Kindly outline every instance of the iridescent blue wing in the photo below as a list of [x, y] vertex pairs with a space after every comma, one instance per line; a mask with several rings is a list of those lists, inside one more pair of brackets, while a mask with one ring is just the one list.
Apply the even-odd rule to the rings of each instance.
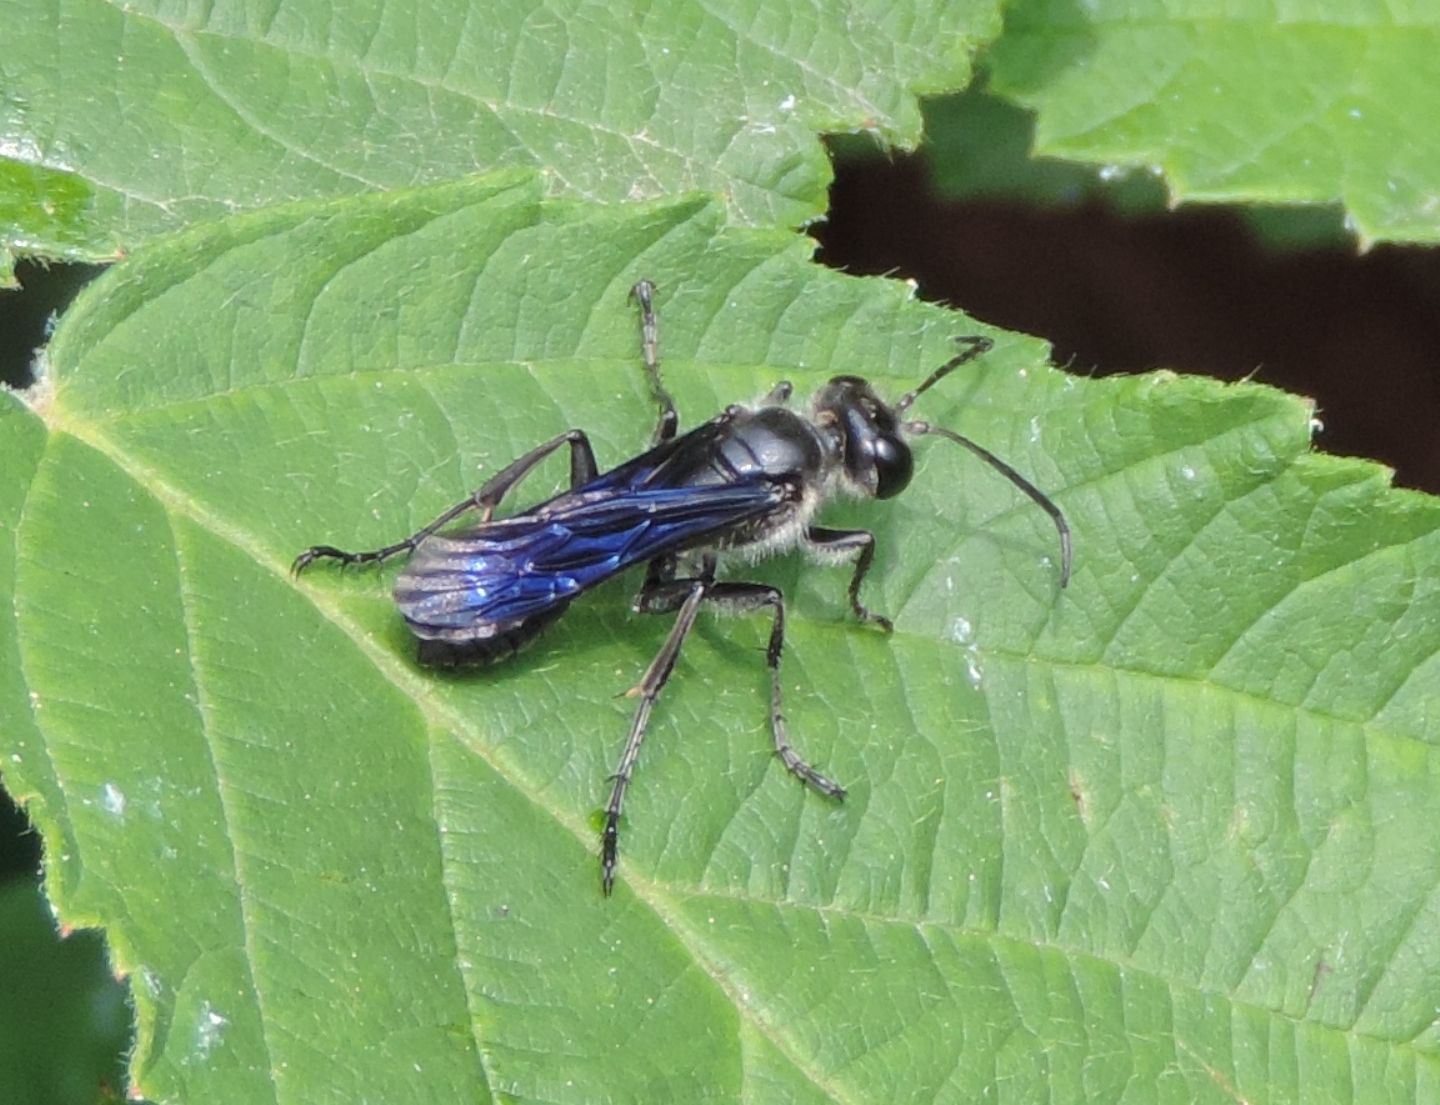
[[418, 637], [452, 639], [487, 638], [568, 603], [581, 592], [634, 565], [701, 543], [725, 530], [774, 510], [787, 496], [783, 486], [763, 480], [695, 487], [586, 488], [560, 496], [524, 514], [490, 522], [455, 535], [427, 537], [416, 549], [395, 585], [395, 603]]

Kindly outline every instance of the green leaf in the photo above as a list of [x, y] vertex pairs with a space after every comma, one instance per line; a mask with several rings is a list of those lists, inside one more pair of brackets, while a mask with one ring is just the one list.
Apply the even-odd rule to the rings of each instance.
[[1440, 115], [1440, 14], [1428, 2], [1356, 3], [1304, 0], [1277, 6], [1248, 0], [1219, 6], [1199, 0], [1021, 0], [1007, 8], [1005, 31], [989, 55], [993, 90], [1037, 111], [1035, 152], [1108, 166], [1142, 168], [1162, 174], [1173, 202], [1204, 201], [1291, 204], [1344, 203], [1350, 224], [1363, 241], [1437, 241], [1437, 197], [1440, 193], [1440, 139], [1431, 121]]
[[0, 990], [0, 1099], [11, 1105], [95, 1105], [106, 1088], [115, 1100], [124, 1080], [120, 1053], [126, 1042], [128, 1019], [123, 990], [107, 971], [103, 941], [98, 933], [80, 932], [59, 940], [38, 883], [13, 878], [0, 885], [0, 976], [6, 983]]
[[[0, 408], [0, 586], [0, 764], [47, 839], [49, 893], [69, 921], [103, 924], [137, 1005], [136, 1087], [154, 1100], [680, 1102], [1429, 1100], [1440, 1076], [1435, 872], [1440, 870], [1440, 504], [1389, 488], [1377, 467], [1311, 454], [1309, 405], [1267, 389], [1172, 377], [1079, 381], [1045, 366], [1040, 343], [999, 334], [996, 350], [920, 399], [920, 415], [991, 446], [1056, 498], [1075, 528], [1076, 577], [1061, 593], [1049, 520], [1004, 480], [943, 440], [922, 441], [915, 485], [895, 501], [842, 506], [825, 517], [875, 528], [880, 550], [864, 598], [897, 620], [888, 639], [848, 616], [845, 571], [781, 559], [734, 571], [782, 585], [790, 597], [785, 706], [797, 747], [851, 789], [842, 805], [802, 791], [769, 751], [764, 618], [703, 619], [658, 707], [627, 810], [615, 898], [599, 895], [594, 822], [633, 708], [624, 698], [668, 630], [627, 610], [633, 578], [597, 589], [515, 662], [462, 677], [418, 669], [382, 572], [287, 571], [295, 552], [316, 541], [369, 548], [414, 530], [538, 440], [583, 425], [606, 463], [641, 450], [654, 423], [627, 289], [641, 275], [659, 283], [664, 364], [688, 425], [789, 377], [804, 394], [836, 372], [864, 373], [888, 396], [914, 385], [975, 323], [908, 297], [904, 286], [817, 269], [792, 235], [723, 229], [724, 210], [703, 201], [612, 209], [543, 201], [540, 183], [508, 175], [404, 193], [298, 205], [200, 226], [140, 252], [89, 288], [56, 333], [43, 390]], [[559, 458], [529, 480], [516, 503], [539, 500], [564, 477]]]
[[301, 2], [266, 11], [232, 4], [193, 9], [143, 2], [119, 7], [94, 0], [0, 0], [0, 23], [9, 31], [0, 69], [0, 175], [0, 224], [12, 244], [105, 258], [124, 244], [201, 219], [289, 200], [395, 189], [521, 164], [541, 169], [552, 194], [617, 202], [701, 189], [725, 194], [739, 220], [796, 225], [822, 213], [831, 173], [818, 130], [869, 130], [902, 147], [918, 143], [921, 123], [915, 92], [964, 86], [972, 38], [998, 27], [997, 0], [795, 4], [780, 0], [709, 6], [671, 0], [657, 4], [587, 0], [473, 5], [455, 0], [412, 8], [365, 1], [333, 7]]
[[0, 157], [0, 228], [4, 228], [6, 249], [0, 256], [0, 288], [10, 290], [13, 286], [13, 254], [40, 254], [52, 258], [76, 260], [94, 259], [98, 252], [103, 260], [114, 259], [114, 248], [92, 238], [96, 231], [90, 223], [90, 189], [71, 174]]

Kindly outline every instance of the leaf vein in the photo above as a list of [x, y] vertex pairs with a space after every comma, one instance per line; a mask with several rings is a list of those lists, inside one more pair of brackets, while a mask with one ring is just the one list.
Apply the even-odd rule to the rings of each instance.
[[194, 619], [194, 597], [183, 550], [183, 542], [168, 501], [157, 495], [169, 526], [176, 573], [175, 587], [185, 639], [185, 652], [192, 678], [194, 709], [215, 784], [216, 797], [225, 829], [224, 834], [231, 856], [245, 967], [260, 1027], [260, 1040], [266, 1060], [266, 1076], [274, 1102], [281, 1100], [276, 1074], [278, 1064], [271, 1039], [272, 1015], [256, 971], [257, 951], [254, 943], [257, 927], [247, 903], [251, 898], [232, 803], [232, 784], [227, 780], [218, 756], [207, 687], [198, 641], [199, 637]]

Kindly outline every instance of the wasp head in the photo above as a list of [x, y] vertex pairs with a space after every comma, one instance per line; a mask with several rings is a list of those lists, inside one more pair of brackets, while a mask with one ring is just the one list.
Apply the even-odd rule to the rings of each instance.
[[846, 479], [866, 496], [884, 499], [897, 495], [909, 485], [914, 469], [912, 453], [902, 436], [902, 425], [894, 409], [880, 398], [863, 378], [853, 376], [838, 376], [831, 379], [814, 397], [815, 421], [835, 438]]

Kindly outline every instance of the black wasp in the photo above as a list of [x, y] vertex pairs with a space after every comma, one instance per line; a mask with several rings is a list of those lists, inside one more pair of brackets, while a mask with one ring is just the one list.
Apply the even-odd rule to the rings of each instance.
[[[1062, 587], [1070, 573], [1070, 532], [1061, 511], [1042, 492], [992, 453], [954, 431], [900, 418], [920, 394], [991, 347], [988, 338], [958, 337], [961, 350], [914, 389], [887, 405], [860, 376], [835, 376], [815, 394], [807, 411], [790, 410], [791, 384], [782, 381], [754, 407], [736, 404], [679, 437], [677, 410], [661, 379], [653, 284], [643, 279], [631, 290], [640, 310], [643, 360], [660, 413], [651, 449], [602, 474], [585, 432], [573, 428], [534, 448], [409, 538], [378, 550], [355, 553], [314, 545], [295, 560], [296, 573], [322, 558], [338, 559], [343, 565], [382, 561], [406, 551], [412, 555], [394, 587], [394, 601], [419, 643], [418, 662], [433, 667], [484, 665], [508, 658], [558, 618], [581, 593], [631, 566], [646, 564], [646, 574], [633, 608], [643, 614], [677, 613], [672, 630], [631, 695], [640, 699], [606, 807], [600, 848], [604, 894], [612, 892], [623, 803], [654, 703], [669, 677], [702, 605], [708, 601], [734, 613], [769, 609], [773, 618], [766, 658], [771, 677], [770, 723], [776, 753], [789, 771], [825, 796], [841, 800], [845, 789], [809, 765], [792, 748], [782, 711], [780, 665], [784, 640], [784, 599], [779, 589], [765, 584], [716, 580], [717, 553], [739, 550], [752, 559], [797, 547], [826, 559], [854, 557], [848, 602], [857, 618], [889, 632], [892, 623], [860, 603], [859, 592], [876, 550], [873, 533], [814, 525], [818, 507], [837, 493], [884, 500], [900, 493], [912, 479], [913, 458], [904, 436], [934, 434], [963, 445], [1000, 472], [1052, 516], [1060, 536]], [[532, 469], [564, 444], [570, 449], [570, 490], [509, 518], [492, 517], [502, 500]], [[480, 520], [446, 536], [438, 531], [473, 509]]]

